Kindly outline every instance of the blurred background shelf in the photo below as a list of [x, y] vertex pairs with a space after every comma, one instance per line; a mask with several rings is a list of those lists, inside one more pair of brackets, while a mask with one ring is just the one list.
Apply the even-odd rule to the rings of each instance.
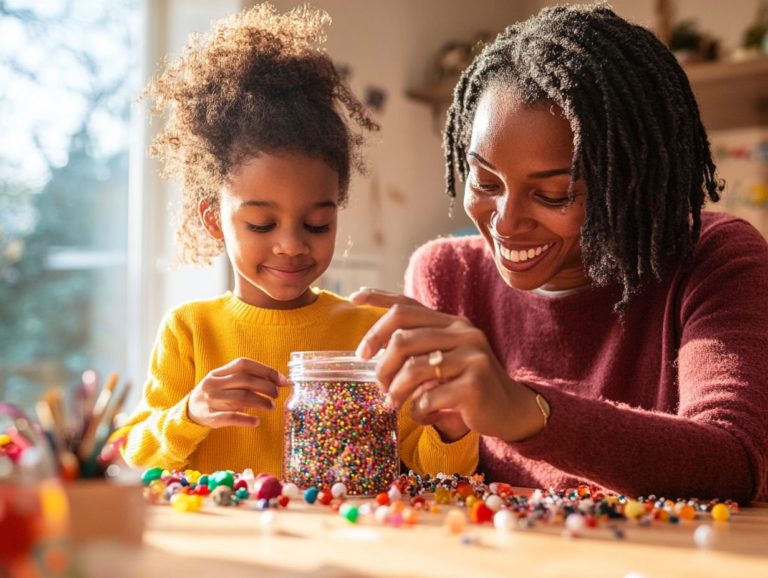
[[[685, 68], [697, 99], [706, 128], [711, 131], [749, 127], [768, 126], [768, 57], [757, 56], [743, 61], [720, 61], [689, 64]], [[447, 76], [438, 81], [415, 88], [406, 92], [409, 98], [430, 105], [437, 114], [442, 114], [449, 105], [452, 99], [453, 89], [459, 76]]]

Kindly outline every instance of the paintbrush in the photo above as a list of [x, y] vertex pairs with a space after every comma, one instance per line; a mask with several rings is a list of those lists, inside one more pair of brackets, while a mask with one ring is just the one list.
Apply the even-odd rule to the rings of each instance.
[[116, 373], [111, 373], [108, 377], [94, 404], [82, 437], [80, 441], [77, 454], [81, 461], [84, 462], [90, 458], [94, 452], [96, 441], [96, 436], [104, 418], [119, 378]]

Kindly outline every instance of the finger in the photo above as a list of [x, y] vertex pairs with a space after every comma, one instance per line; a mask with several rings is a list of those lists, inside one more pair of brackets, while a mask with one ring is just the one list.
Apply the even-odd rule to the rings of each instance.
[[459, 372], [454, 370], [454, 365], [449, 359], [449, 351], [442, 351], [442, 362], [438, 365], [430, 365], [430, 354], [413, 356], [407, 359], [400, 369], [396, 373], [390, 382], [385, 381], [388, 376], [387, 369], [382, 369], [378, 377], [389, 397], [389, 403], [394, 407], [399, 408], [411, 395], [415, 398], [427, 391], [454, 377]]
[[405, 296], [401, 294], [368, 287], [361, 287], [359, 290], [355, 291], [348, 297], [351, 302], [357, 305], [369, 305], [388, 308], [396, 304], [406, 304], [419, 305], [419, 302], [414, 299]]
[[241, 357], [233, 360], [229, 363], [210, 372], [211, 376], [224, 376], [239, 373], [245, 373], [268, 380], [274, 383], [278, 386], [286, 386], [290, 385], [289, 380], [284, 376], [272, 368], [266, 366], [251, 359]]
[[257, 395], [249, 391], [233, 389], [234, 390], [222, 390], [209, 397], [208, 402], [210, 409], [216, 411], [241, 411], [246, 408], [261, 408], [270, 410], [275, 408], [275, 402], [271, 399], [261, 395]]
[[420, 422], [425, 419], [431, 414], [437, 413], [446, 410], [457, 410], [462, 402], [462, 386], [459, 379], [455, 379], [448, 382], [442, 383], [439, 387], [435, 387], [428, 390], [413, 398], [411, 406], [411, 416], [415, 421]]
[[[455, 347], [456, 337], [442, 328], [429, 327], [406, 330], [397, 330], [390, 339], [383, 354], [377, 364], [377, 377], [384, 391], [388, 392], [397, 376], [404, 372], [400, 377], [405, 384], [417, 385], [422, 382], [431, 379], [442, 378], [442, 373], [450, 370], [447, 365], [450, 351]], [[443, 360], [438, 368], [429, 365], [428, 359], [430, 353], [439, 350], [443, 355]], [[413, 391], [413, 386], [408, 388], [409, 392]], [[452, 376], [458, 372], [454, 371]]]
[[225, 412], [217, 412], [211, 415], [211, 420], [213, 423], [214, 427], [226, 427], [230, 426], [235, 427], [257, 427], [260, 423], [260, 418], [256, 416], [252, 416], [241, 412], [223, 411]]
[[415, 302], [408, 304], [396, 304], [376, 322], [362, 339], [357, 349], [356, 354], [364, 359], [368, 359], [381, 349], [387, 347], [393, 334], [398, 330], [432, 327], [446, 328], [454, 321], [456, 317], [427, 308]]
[[274, 382], [252, 376], [249, 374], [242, 373], [218, 377], [210, 377], [206, 380], [204, 388], [205, 392], [209, 395], [216, 395], [216, 392], [228, 390], [244, 390], [272, 398], [276, 398], [279, 394], [279, 388]]

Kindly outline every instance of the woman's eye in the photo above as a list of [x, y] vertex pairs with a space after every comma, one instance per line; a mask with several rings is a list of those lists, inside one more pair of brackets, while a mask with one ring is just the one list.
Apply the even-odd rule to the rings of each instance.
[[274, 229], [275, 225], [274, 223], [265, 225], [259, 225], [247, 223], [247, 227], [250, 231], [258, 233], [265, 233], [269, 232]]
[[482, 192], [489, 192], [493, 191], [497, 189], [497, 185], [494, 183], [483, 183], [479, 182], [476, 178], [471, 177], [469, 180], [470, 187], [474, 190]]
[[551, 197], [540, 193], [536, 193], [536, 198], [543, 204], [550, 207], [560, 208], [566, 206], [572, 202], [572, 199], [567, 196], [559, 197]]
[[318, 234], [325, 233], [330, 231], [330, 224], [322, 225], [315, 225], [305, 224], [305, 228], [308, 232]]

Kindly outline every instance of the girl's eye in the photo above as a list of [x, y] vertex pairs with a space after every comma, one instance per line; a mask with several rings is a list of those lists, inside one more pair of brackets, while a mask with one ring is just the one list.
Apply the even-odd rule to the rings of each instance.
[[305, 228], [308, 232], [312, 233], [317, 234], [325, 233], [330, 231], [330, 224], [322, 225], [313, 225], [305, 224]]
[[535, 195], [538, 200], [543, 204], [549, 207], [557, 208], [561, 208], [566, 206], [570, 204], [571, 200], [568, 196], [560, 197], [549, 197], [545, 195], [540, 193], [536, 193]]
[[247, 223], [247, 227], [250, 231], [258, 233], [265, 233], [269, 232], [274, 229], [275, 225], [274, 223], [265, 225], [259, 225]]

